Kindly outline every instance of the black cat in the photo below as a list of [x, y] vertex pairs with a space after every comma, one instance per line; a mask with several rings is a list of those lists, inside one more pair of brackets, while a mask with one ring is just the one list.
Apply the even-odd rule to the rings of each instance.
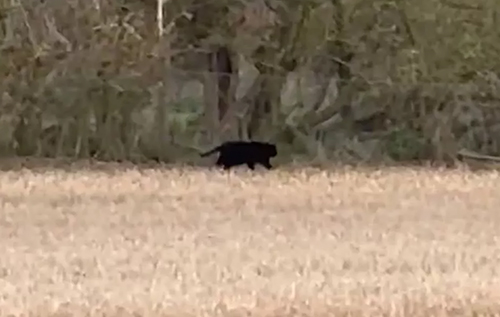
[[216, 165], [221, 166], [226, 170], [227, 170], [234, 166], [246, 164], [250, 169], [254, 170], [256, 164], [260, 164], [269, 169], [273, 168], [269, 160], [277, 155], [277, 150], [276, 145], [270, 143], [253, 141], [229, 141], [205, 153], [201, 153], [200, 156], [205, 157], [219, 151], [219, 156]]

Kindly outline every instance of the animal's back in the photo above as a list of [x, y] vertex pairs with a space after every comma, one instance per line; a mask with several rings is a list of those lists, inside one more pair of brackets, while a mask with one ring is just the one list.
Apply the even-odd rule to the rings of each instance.
[[247, 164], [252, 170], [255, 163], [262, 164], [268, 168], [270, 168], [269, 158], [275, 156], [277, 152], [276, 150], [276, 146], [270, 143], [254, 141], [227, 141], [219, 146], [219, 158], [216, 164], [227, 168], [238, 165]]
[[249, 155], [248, 150], [248, 142], [240, 141], [229, 141], [222, 144], [219, 158], [218, 163], [225, 166], [234, 166], [243, 164], [247, 163]]
[[252, 141], [252, 152], [256, 155], [261, 158], [266, 158], [273, 157], [277, 155], [277, 150], [275, 145], [270, 143], [264, 142], [262, 142]]
[[250, 142], [242, 141], [228, 141], [222, 144], [223, 147], [231, 150], [235, 150], [244, 151], [249, 146]]
[[235, 143], [233, 148], [235, 152], [237, 152], [249, 161], [259, 161], [259, 160], [271, 157], [275, 155], [275, 146], [271, 144], [263, 142], [253, 141], [247, 142], [241, 142]]

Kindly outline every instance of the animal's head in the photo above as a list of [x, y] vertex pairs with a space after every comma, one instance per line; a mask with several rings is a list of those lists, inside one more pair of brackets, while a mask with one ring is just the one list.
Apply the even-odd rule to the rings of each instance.
[[272, 144], [268, 144], [267, 147], [267, 151], [269, 156], [271, 157], [275, 157], [277, 154], [277, 149], [276, 145]]

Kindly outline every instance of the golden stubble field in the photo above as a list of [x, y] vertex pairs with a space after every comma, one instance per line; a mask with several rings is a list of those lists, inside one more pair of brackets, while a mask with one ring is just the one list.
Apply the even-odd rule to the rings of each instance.
[[326, 170], [303, 168], [250, 172], [243, 169], [228, 173], [198, 168], [120, 168], [110, 165], [96, 169], [84, 166], [62, 169], [0, 171], [0, 316], [374, 316], [500, 316], [500, 178], [498, 172], [473, 173], [462, 170], [445, 170], [390, 168], [377, 170], [345, 168]]

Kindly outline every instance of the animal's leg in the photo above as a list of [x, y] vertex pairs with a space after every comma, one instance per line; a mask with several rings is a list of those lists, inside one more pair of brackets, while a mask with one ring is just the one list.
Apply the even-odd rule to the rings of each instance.
[[261, 163], [264, 167], [268, 169], [268, 170], [273, 168], [270, 162], [270, 161], [269, 157], [268, 159], [262, 161]]
[[227, 165], [222, 155], [220, 156], [219, 157], [216, 162], [216, 166], [221, 167], [225, 170], [227, 170], [231, 167], [228, 165]]

